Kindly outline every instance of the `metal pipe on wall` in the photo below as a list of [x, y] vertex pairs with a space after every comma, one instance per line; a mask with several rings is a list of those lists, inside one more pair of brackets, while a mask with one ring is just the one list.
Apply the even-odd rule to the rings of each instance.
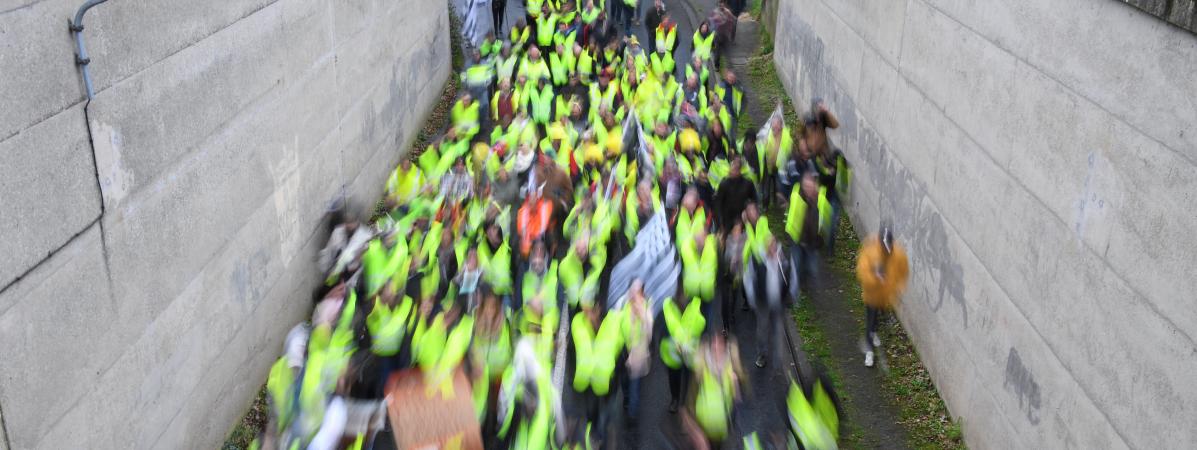
[[76, 64], [81, 66], [82, 74], [87, 96], [89, 101], [94, 97], [94, 93], [93, 86], [88, 67], [90, 60], [87, 54], [84, 42], [83, 35], [84, 27], [83, 22], [83, 18], [87, 11], [93, 7], [107, 1], [108, 0], [88, 0], [80, 6], [75, 15], [73, 21], [69, 21], [69, 29], [74, 37], [77, 49], [76, 60]]

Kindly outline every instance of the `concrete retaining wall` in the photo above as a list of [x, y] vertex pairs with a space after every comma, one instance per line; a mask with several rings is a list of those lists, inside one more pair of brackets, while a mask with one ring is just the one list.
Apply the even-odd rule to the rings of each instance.
[[911, 285], [899, 314], [954, 416], [961, 418], [971, 448], [1183, 448], [1197, 441], [1197, 343], [1196, 276], [1197, 174], [1197, 36], [1115, 0], [1001, 1], [911, 0], [876, 1], [780, 0], [774, 57], [790, 95], [803, 107], [816, 95], [826, 99], [843, 124], [831, 137], [856, 165], [856, 180], [849, 209], [859, 231], [874, 232], [882, 218], [895, 222], [898, 238], [908, 243], [912, 260]]
[[0, 110], [0, 230], [0, 356], [0, 448], [216, 448], [260, 386], [288, 328], [308, 314], [316, 281], [315, 252], [323, 243], [324, 211], [338, 199], [347, 198], [362, 215], [380, 195], [387, 175], [422, 124], [450, 71], [447, 3], [421, 0], [332, 0], [122, 1], [103, 4], [88, 13], [86, 33], [97, 93], [85, 119], [83, 91], [66, 22], [82, 1], [43, 0], [0, 7], [0, 97], [6, 102]]

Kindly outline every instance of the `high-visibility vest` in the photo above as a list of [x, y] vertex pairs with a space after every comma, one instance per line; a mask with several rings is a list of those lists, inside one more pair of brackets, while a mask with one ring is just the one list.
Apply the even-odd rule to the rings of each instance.
[[514, 26], [510, 29], [509, 40], [512, 45], [512, 50], [513, 54], [517, 53], [524, 48], [530, 38], [531, 30], [530, 26], [525, 25], [522, 29]]
[[556, 52], [549, 53], [550, 70], [552, 77], [552, 83], [557, 86], [563, 86], [568, 80], [569, 74], [573, 72], [573, 68], [569, 66], [567, 60], [563, 58]]
[[533, 297], [540, 297], [543, 311], [543, 315], [537, 315], [529, 308], [523, 308], [521, 312], [520, 327], [521, 334], [530, 334], [538, 330], [533, 329], [544, 330], [550, 310], [556, 310], [557, 304], [558, 278], [558, 263], [554, 261], [548, 266], [544, 275], [538, 275], [533, 271], [529, 270], [525, 272], [521, 287], [523, 300], [525, 304]]
[[621, 66], [622, 58], [620, 54], [617, 50], [604, 49], [603, 54], [603, 64], [608, 67], [617, 67]]
[[[577, 39], [577, 31], [570, 30], [565, 33], [558, 31], [553, 35], [553, 47], [562, 46], [564, 51], [572, 55], [574, 45]], [[568, 23], [572, 21], [563, 16], [559, 20], [559, 22], [564, 22]]]
[[592, 345], [593, 357], [590, 386], [594, 393], [599, 396], [605, 396], [610, 393], [610, 384], [614, 376], [620, 354], [624, 345], [623, 337], [621, 328], [624, 310], [609, 311], [603, 319], [598, 330]]
[[528, 15], [534, 18], [539, 18], [542, 12], [542, 7], [544, 3], [544, 0], [525, 0], [525, 8]]
[[[838, 428], [838, 418], [828, 396], [823, 392], [824, 401], [816, 401], [820, 406], [817, 410], [799, 386], [792, 381], [787, 397], [787, 410], [791, 431], [804, 448], [813, 449], [824, 449], [835, 448]], [[824, 391], [820, 383], [816, 382], [815, 393]], [[827, 413], [831, 417], [823, 417]], [[826, 410], [830, 405], [830, 411]]]
[[271, 368], [266, 386], [277, 421], [278, 431], [284, 430], [290, 424], [293, 414], [295, 375], [289, 366], [286, 357], [280, 357]]
[[676, 242], [680, 248], [683, 242], [688, 241], [693, 242], [693, 238], [696, 233], [706, 225], [706, 210], [699, 205], [692, 214], [684, 208], [678, 208], [675, 230]]
[[468, 140], [478, 132], [480, 127], [480, 113], [479, 102], [472, 101], [469, 106], [465, 106], [463, 102], [459, 100], [454, 105], [451, 111], [451, 118], [454, 128], [458, 130], [459, 134], [464, 137], [464, 140]]
[[405, 334], [409, 316], [413, 308], [413, 301], [409, 296], [404, 296], [400, 303], [393, 307], [389, 307], [376, 298], [374, 308], [367, 317], [366, 324], [372, 339], [371, 351], [376, 355], [385, 356], [395, 356], [399, 351]]
[[714, 297], [714, 289], [718, 266], [718, 249], [714, 236], [709, 235], [705, 238], [701, 255], [697, 249], [693, 236], [679, 243], [678, 249], [683, 263], [683, 291], [687, 297], [700, 298], [705, 302], [710, 302]]
[[779, 167], [784, 167], [792, 152], [793, 143], [789, 127], [784, 125], [780, 137], [780, 144], [772, 132], [767, 133], [764, 149], [770, 158], [767, 162], [774, 171]]
[[819, 215], [818, 227], [820, 236], [828, 236], [832, 227], [836, 225], [831, 223], [832, 213], [831, 206], [827, 196], [827, 186], [823, 186], [819, 188], [817, 200], [816, 204], [818, 209]]
[[720, 82], [715, 89], [715, 93], [724, 103], [727, 108], [731, 110], [731, 115], [738, 117], [742, 113], [743, 91], [737, 86], [728, 84], [724, 82]]
[[[587, 7], [582, 10], [581, 15], [582, 22], [587, 25], [592, 25], [597, 19], [602, 10], [601, 6], [593, 8]], [[605, 4], [605, 2], [600, 2], [600, 5]]]
[[768, 218], [760, 215], [755, 226], [749, 224], [745, 224], [745, 229], [747, 233], [744, 256], [746, 262], [750, 256], [754, 258], [759, 262], [763, 262], [766, 255], [768, 239], [771, 235], [768, 222]]
[[577, 57], [576, 69], [582, 81], [590, 82], [594, 73], [594, 57], [589, 49], [583, 49]]
[[650, 136], [649, 140], [653, 147], [654, 162], [657, 173], [661, 173], [663, 169], [665, 160], [674, 153], [676, 142], [676, 132], [670, 132], [666, 137], [658, 137], [655, 133]]
[[521, 64], [517, 74], [526, 77], [527, 81], [526, 90], [535, 90], [536, 81], [542, 78], [547, 78], [551, 76], [550, 68], [543, 57], [534, 61], [529, 58], [524, 58], [521, 62]]
[[461, 81], [468, 86], [480, 86], [487, 85], [492, 81], [494, 74], [491, 65], [480, 63], [469, 66], [461, 75]]
[[520, 58], [514, 52], [510, 56], [504, 59], [500, 56], [496, 57], [495, 62], [495, 71], [498, 81], [506, 80], [511, 81], [520, 60]]
[[571, 385], [575, 391], [581, 393], [589, 389], [596, 357], [593, 351], [595, 336], [595, 331], [585, 313], [580, 311], [574, 315], [570, 326], [570, 330], [575, 353], [574, 377]]
[[572, 307], [576, 307], [582, 295], [582, 284], [585, 276], [583, 262], [576, 252], [571, 249], [558, 265], [558, 277], [559, 282], [563, 288], [566, 301]]
[[554, 33], [557, 29], [558, 15], [554, 13], [550, 13], [549, 15], [536, 18], [537, 28], [537, 44], [543, 48], [552, 45], [553, 37]]
[[658, 75], [663, 73], [668, 74], [673, 74], [675, 67], [675, 62], [671, 53], [667, 52], [657, 52], [651, 54], [650, 58], [651, 66], [650, 66], [654, 75]]
[[715, 35], [714, 31], [709, 32], [705, 37], [701, 35], [700, 31], [696, 30], [693, 35], [692, 54], [700, 58], [704, 61], [709, 60], [712, 56], [713, 42]]
[[538, 124], [546, 125], [551, 121], [551, 117], [554, 95], [551, 84], [547, 84], [539, 91], [531, 88], [529, 95], [528, 105], [533, 121]]
[[713, 440], [720, 441], [727, 437], [728, 431], [728, 420], [731, 410], [731, 398], [726, 397], [719, 379], [708, 369], [704, 369], [700, 377], [695, 406], [695, 418], [707, 437]]
[[657, 49], [664, 49], [671, 54], [676, 43], [676, 33], [677, 29], [676, 25], [667, 25], [664, 22], [655, 29], [655, 43]]
[[388, 260], [388, 253], [384, 248], [380, 238], [374, 238], [367, 244], [367, 248], [362, 255], [362, 266], [365, 278], [367, 295], [372, 297], [380, 290], [390, 275], [384, 270]]
[[521, 94], [517, 89], [506, 93], [501, 91], [495, 92], [491, 101], [491, 118], [497, 122], [501, 117], [506, 116], [514, 117], [516, 112]]
[[406, 288], [406, 284], [410, 269], [410, 248], [407, 243], [403, 238], [399, 238], [388, 256], [386, 264], [384, 267], [384, 272], [390, 279], [395, 290], [394, 292], [401, 294]]
[[470, 349], [473, 361], [479, 361], [481, 365], [481, 377], [472, 384], [473, 401], [477, 417], [482, 421], [486, 418], [487, 406], [490, 395], [491, 386], [494, 381], [500, 381], [502, 376], [510, 366], [513, 356], [512, 333], [506, 321], [501, 321], [499, 330], [496, 336], [484, 339], [480, 337], [473, 344]]
[[401, 166], [397, 166], [388, 179], [387, 186], [388, 198], [397, 205], [405, 205], [411, 201], [416, 195], [424, 183], [423, 171], [418, 166], [413, 166], [404, 172]]
[[503, 239], [502, 243], [492, 252], [485, 243], [478, 246], [478, 253], [480, 265], [484, 268], [484, 280], [491, 284], [494, 293], [498, 295], [507, 295], [512, 293], [511, 256], [511, 250], [507, 239]]
[[687, 306], [683, 313], [672, 298], [667, 298], [663, 307], [663, 316], [665, 320], [668, 336], [661, 339], [660, 352], [663, 361], [670, 369], [676, 369], [693, 364], [690, 360], [699, 343], [699, 338], [707, 323], [700, 310], [701, 301], [694, 299]]
[[430, 324], [425, 320], [420, 321], [412, 338], [412, 347], [418, 367], [429, 377], [429, 389], [440, 389], [443, 395], [451, 398], [453, 394], [451, 380], [452, 371], [463, 361], [473, 332], [473, 319], [470, 315], [463, 316], [458, 324], [453, 329], [449, 330], [443, 313], [437, 315]]
[[805, 201], [801, 196], [801, 187], [795, 187], [791, 193], [785, 223], [785, 230], [792, 242], [796, 243], [800, 242], [803, 225], [808, 207]]

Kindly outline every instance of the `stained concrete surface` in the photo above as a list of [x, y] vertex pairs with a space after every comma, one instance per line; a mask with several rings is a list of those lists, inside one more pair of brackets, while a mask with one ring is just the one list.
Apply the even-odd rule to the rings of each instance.
[[1197, 184], [1190, 129], [1197, 120], [1197, 107], [1182, 92], [1197, 92], [1197, 37], [1119, 2], [1005, 0], [972, 4], [934, 0], [856, 3], [792, 0], [779, 2], [775, 62], [796, 105], [822, 96], [843, 123], [831, 136], [855, 164], [855, 182], [848, 210], [861, 233], [873, 232], [883, 218], [894, 224], [899, 238], [910, 244], [912, 283], [899, 314], [953, 415], [962, 422], [969, 447], [1175, 448], [1195, 440], [1197, 413], [1184, 405], [1197, 402], [1197, 387], [1183, 380], [1197, 369], [1191, 302], [1193, 246], [1183, 238], [1197, 223], [1190, 212], [1197, 204], [1191, 193]]
[[80, 2], [48, 0], [0, 10], [0, 57], [20, 73], [0, 80], [0, 94], [13, 101], [0, 113], [0, 149], [14, 161], [0, 169], [0, 202], [10, 214], [0, 215], [0, 225], [18, 234], [0, 246], [9, 257], [0, 266], [0, 410], [4, 411], [1, 448], [209, 448], [217, 446], [257, 392], [288, 328], [307, 317], [315, 282], [315, 254], [326, 234], [328, 208], [344, 202], [350, 214], [363, 215], [381, 194], [386, 175], [406, 150], [450, 71], [446, 4], [421, 1], [240, 0], [225, 2], [107, 2], [88, 13], [85, 31], [97, 93], [86, 105], [65, 22]]

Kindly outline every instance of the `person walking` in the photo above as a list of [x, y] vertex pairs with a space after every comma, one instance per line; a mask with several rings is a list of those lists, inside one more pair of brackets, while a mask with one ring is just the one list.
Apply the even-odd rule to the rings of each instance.
[[494, 33], [497, 36], [501, 36], [503, 23], [505, 16], [507, 0], [491, 0], [492, 17]]
[[665, 6], [662, 0], [654, 0], [653, 7], [645, 14], [643, 22], [646, 33], [650, 54], [656, 53], [656, 45], [654, 37], [658, 27], [664, 20], [667, 14]]
[[860, 249], [856, 271], [862, 290], [862, 299], [866, 307], [865, 354], [865, 367], [872, 367], [874, 363], [874, 350], [882, 344], [877, 334], [877, 329], [881, 313], [894, 309], [905, 287], [909, 273], [908, 259], [904, 248], [894, 241], [892, 230], [883, 224], [878, 235], [869, 237]]

